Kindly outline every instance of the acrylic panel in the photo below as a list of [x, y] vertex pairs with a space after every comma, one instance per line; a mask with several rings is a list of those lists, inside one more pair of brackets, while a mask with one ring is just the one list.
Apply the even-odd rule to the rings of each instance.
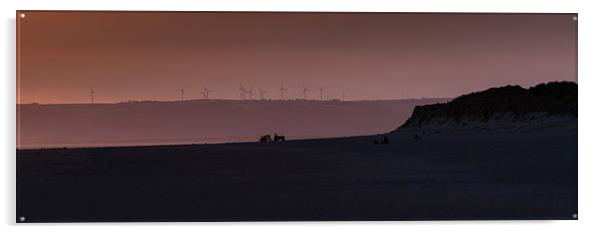
[[16, 222], [151, 222], [252, 221], [497, 220], [577, 220], [577, 14], [411, 13], [209, 12], [28, 11], [17, 11], [17, 95]]

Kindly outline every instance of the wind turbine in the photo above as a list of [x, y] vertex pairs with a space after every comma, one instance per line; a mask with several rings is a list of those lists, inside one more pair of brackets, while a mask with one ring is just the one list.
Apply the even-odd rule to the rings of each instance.
[[281, 99], [284, 100], [284, 94], [286, 90], [287, 92], [287, 90], [281, 83], [281, 86], [279, 90], [281, 94]]
[[264, 94], [268, 92], [267, 91], [260, 88], [259, 90], [260, 94], [260, 99], [263, 100], [264, 100]]
[[251, 87], [248, 91], [247, 89], [247, 93], [248, 95], [250, 101], [254, 96], [255, 95], [253, 91], [253, 87]]
[[91, 98], [91, 104], [94, 104], [94, 95], [97, 93], [92, 89], [90, 89], [90, 91], [89, 95]]
[[320, 100], [323, 100], [323, 91], [326, 89], [322, 87], [317, 89], [320, 91]]
[[181, 99], [183, 102], [184, 98], [184, 88], [179, 88], [181, 89], [176, 89], [177, 92], [178, 90], [181, 94]]
[[304, 84], [303, 86], [303, 90], [302, 92], [304, 96], [304, 99], [307, 99], [307, 92], [312, 90], [308, 89]]
[[209, 93], [214, 91], [212, 90], [210, 90], [206, 88], [204, 88], [203, 91], [204, 91], [204, 95], [203, 95], [205, 100], [208, 100], [209, 98]]
[[239, 84], [240, 97], [241, 101], [245, 100], [245, 93], [246, 91], [242, 85], [242, 83]]

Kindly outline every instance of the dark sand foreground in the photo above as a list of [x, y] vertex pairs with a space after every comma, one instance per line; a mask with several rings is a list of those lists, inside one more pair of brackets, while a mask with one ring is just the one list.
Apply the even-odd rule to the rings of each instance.
[[315, 140], [293, 141], [275, 144], [250, 143], [236, 144], [70, 149], [19, 150], [17, 154], [17, 217], [25, 217], [25, 222], [166, 221], [262, 221], [345, 220], [448, 220], [471, 219], [572, 219], [577, 210], [577, 135], [576, 122], [572, 125], [550, 128], [522, 130], [464, 130], [428, 132], [422, 140], [415, 140], [411, 131], [400, 131], [390, 136], [391, 144], [375, 146], [372, 142], [377, 136]]

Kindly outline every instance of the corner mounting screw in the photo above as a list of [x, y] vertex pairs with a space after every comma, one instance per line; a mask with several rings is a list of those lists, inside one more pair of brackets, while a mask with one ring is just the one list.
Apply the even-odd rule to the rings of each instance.
[[27, 219], [23, 216], [21, 216], [20, 218], [19, 216], [19, 221], [23, 222]]
[[573, 219], [577, 219], [578, 217], [579, 216], [575, 213], [571, 215], [573, 216], [572, 217]]
[[20, 18], [25, 18], [26, 16], [26, 14], [25, 13], [21, 13], [20, 16]]
[[573, 16], [572, 19], [573, 21], [577, 21], [578, 17], [577, 16]]

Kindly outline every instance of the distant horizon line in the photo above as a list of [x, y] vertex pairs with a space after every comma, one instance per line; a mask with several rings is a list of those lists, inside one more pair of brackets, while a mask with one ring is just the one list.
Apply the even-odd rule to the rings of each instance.
[[[101, 104], [122, 104], [142, 102], [174, 102], [197, 101], [238, 101], [242, 102], [249, 101], [325, 101], [323, 102], [332, 101], [346, 102], [351, 101], [384, 101], [407, 100], [434, 99], [452, 99], [457, 97], [475, 92], [484, 91], [491, 88], [498, 88], [508, 86], [518, 86], [527, 89], [542, 84], [558, 82], [567, 82], [578, 83], [577, 81], [561, 80], [556, 81], [551, 81], [539, 83], [531, 86], [524, 86], [516, 84], [511, 84], [491, 86], [492, 87], [472, 91], [457, 95], [453, 97], [438, 97], [434, 96], [412, 97], [408, 97], [381, 99], [379, 94], [372, 98], [356, 99], [327, 98], [323, 99], [316, 98], [306, 99], [301, 97], [284, 99], [279, 98], [267, 99], [268, 98], [262, 99], [258, 98], [254, 99], [224, 98], [207, 99], [203, 98], [179, 99], [157, 100], [127, 100], [115, 102], [81, 101], [83, 102], [49, 102], [45, 103], [41, 102], [28, 102], [22, 103], [17, 100], [16, 104], [19, 105], [60, 105]], [[90, 89], [93, 94], [95, 89]]]
[[177, 102], [204, 102], [217, 101], [240, 102], [256, 102], [260, 101], [269, 102], [297, 101], [318, 102], [349, 102], [372, 101], [376, 102], [381, 101], [395, 101], [414, 100], [437, 99], [453, 99], [453, 97], [421, 97], [419, 98], [404, 98], [382, 99], [349, 99], [343, 100], [335, 98], [333, 99], [326, 99], [322, 100], [318, 99], [305, 99], [301, 98], [291, 99], [247, 99], [243, 100], [237, 99], [204, 99], [200, 98], [196, 99], [174, 100], [132, 100], [116, 102], [101, 102], [95, 101], [94, 103], [88, 102], [57, 102], [51, 103], [33, 102], [21, 103], [17, 102], [16, 105], [96, 105], [119, 104], [130, 104], [150, 102], [174, 103]]

